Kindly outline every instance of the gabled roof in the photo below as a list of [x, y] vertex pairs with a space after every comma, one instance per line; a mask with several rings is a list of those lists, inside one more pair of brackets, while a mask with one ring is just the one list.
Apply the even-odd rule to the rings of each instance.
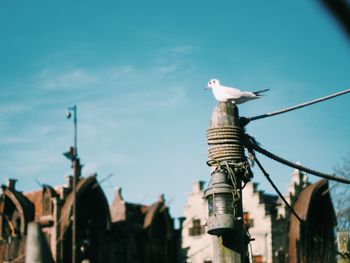
[[163, 212], [166, 207], [163, 201], [164, 200], [160, 200], [156, 202], [149, 207], [144, 219], [144, 221], [143, 228], [145, 229], [149, 227], [153, 222], [155, 217], [159, 212]]
[[52, 197], [54, 197], [58, 196], [58, 195], [54, 188], [48, 185], [43, 185], [43, 188], [39, 190], [34, 190], [29, 192], [25, 192], [24, 195], [33, 203], [35, 211], [35, 216], [34, 220], [37, 221], [41, 217], [43, 213], [42, 208], [43, 208], [42, 203], [43, 196], [45, 192], [49, 192]]
[[32, 190], [34, 191], [26, 192], [23, 194], [33, 203], [34, 207], [34, 220], [37, 221], [40, 217], [42, 214], [42, 190]]
[[336, 219], [333, 205], [328, 190], [328, 180], [324, 179], [310, 185], [302, 191], [294, 206], [295, 211], [301, 219], [305, 222], [306, 228], [298, 221], [296, 217], [292, 214], [290, 220], [289, 241], [290, 263], [299, 262], [300, 257], [308, 256], [313, 256], [313, 253], [320, 253], [317, 255], [322, 255], [321, 250], [326, 248], [318, 243], [319, 251], [307, 251], [305, 244], [306, 241], [308, 246], [312, 246], [311, 243], [315, 242], [313, 232], [307, 230], [311, 228], [316, 232], [319, 230], [323, 234], [322, 238], [324, 243], [328, 243], [329, 247], [333, 244], [334, 240], [332, 240], [333, 233], [333, 229], [336, 224]]
[[[93, 175], [88, 177], [80, 179], [77, 185], [76, 194], [77, 201], [81, 197], [84, 192], [89, 189], [93, 189], [103, 195], [103, 198], [105, 201], [103, 205], [107, 214], [106, 223], [107, 227], [109, 227], [110, 223], [109, 206], [104, 194], [97, 180], [96, 179], [96, 174]], [[68, 228], [71, 222], [70, 218], [71, 218], [73, 206], [73, 192], [71, 191], [69, 195], [67, 197], [63, 206], [61, 210], [61, 233], [64, 234], [64, 233]]]
[[19, 212], [21, 223], [21, 228], [20, 230], [21, 234], [25, 234], [27, 230], [27, 226], [28, 222], [30, 222], [34, 220], [34, 206], [31, 201], [28, 200], [22, 193], [8, 187], [4, 185], [2, 185], [3, 195], [11, 200]]

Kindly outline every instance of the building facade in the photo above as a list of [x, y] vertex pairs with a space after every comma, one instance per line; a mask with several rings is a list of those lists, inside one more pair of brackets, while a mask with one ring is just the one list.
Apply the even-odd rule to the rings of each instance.
[[[104, 193], [97, 180], [95, 175], [85, 178], [79, 177], [77, 185], [76, 197], [77, 207], [77, 232], [76, 236], [77, 256], [77, 262], [106, 263], [112, 262], [131, 263], [157, 263], [166, 262], [173, 263], [177, 262], [178, 254], [180, 247], [180, 234], [174, 230], [173, 222], [163, 196], [152, 205], [133, 204], [124, 201], [121, 195], [121, 190], [117, 190], [113, 203], [109, 205]], [[7, 185], [3, 185], [0, 200], [0, 262], [24, 263], [26, 258], [26, 250], [27, 230], [29, 222], [36, 222], [44, 234], [47, 243], [50, 248], [53, 260], [62, 263], [72, 262], [72, 210], [73, 206], [72, 177], [68, 177], [68, 181], [66, 185], [54, 187], [43, 185], [42, 189], [24, 193], [15, 189], [15, 180], [9, 180]]]
[[213, 257], [213, 253], [212, 249], [213, 241], [212, 237], [206, 233], [204, 224], [207, 212], [206, 211], [206, 206], [204, 198], [204, 181], [193, 182], [193, 187], [192, 191], [188, 196], [188, 200], [183, 210], [184, 220], [182, 224], [182, 247], [185, 252], [185, 262], [197, 263], [201, 263], [205, 262], [208, 263], [212, 262]]
[[[243, 204], [243, 218], [245, 226], [253, 240], [251, 242], [250, 256], [254, 258], [254, 263], [283, 263], [288, 262], [288, 240], [290, 212], [276, 194], [268, 194], [263, 191], [258, 189], [258, 184], [253, 182], [247, 183], [242, 192]], [[206, 209], [206, 204], [204, 198], [204, 181], [194, 182], [192, 192], [188, 194], [188, 198], [183, 210], [184, 216], [185, 217], [182, 230], [182, 246], [186, 252], [187, 262], [200, 263], [209, 262], [213, 262], [213, 241], [211, 236], [206, 234], [205, 227], [207, 214]], [[308, 180], [306, 175], [296, 169], [291, 176], [291, 182], [285, 194], [288, 201], [293, 205], [302, 191], [309, 185]]]

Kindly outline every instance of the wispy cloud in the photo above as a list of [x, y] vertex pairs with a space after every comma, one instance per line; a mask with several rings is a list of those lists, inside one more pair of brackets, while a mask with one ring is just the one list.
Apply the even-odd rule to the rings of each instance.
[[[106, 65], [102, 67], [93, 67], [63, 68], [48, 66], [29, 79], [23, 80], [18, 80], [17, 87], [25, 86], [24, 95], [17, 99], [13, 90], [13, 100], [9, 99], [0, 106], [0, 115], [8, 117], [0, 117], [0, 123], [4, 123], [0, 130], [1, 145], [5, 145], [8, 153], [6, 163], [15, 174], [26, 178], [43, 176], [54, 167], [61, 166], [66, 163], [61, 154], [69, 145], [72, 141], [72, 124], [67, 123], [64, 117], [65, 107], [69, 106], [75, 102], [78, 106], [78, 117], [79, 147], [84, 154], [85, 174], [105, 169], [113, 170], [122, 165], [128, 166], [132, 160], [129, 149], [124, 145], [121, 138], [130, 132], [130, 129], [142, 129], [148, 123], [144, 119], [162, 114], [166, 111], [174, 111], [188, 104], [188, 91], [190, 86], [191, 74], [195, 68], [184, 55], [192, 49], [188, 47], [175, 47], [158, 53], [152, 61], [141, 66], [137, 64], [115, 65]], [[70, 167], [67, 165], [55, 170], [62, 171]]]
[[[163, 88], [167, 88], [163, 85], [169, 82], [171, 74], [189, 74], [188, 69], [193, 70], [193, 67], [185, 66], [184, 62], [180, 60], [176, 61], [168, 62], [155, 62], [144, 67], [138, 67], [134, 65], [111, 65], [99, 68], [92, 69], [76, 68], [65, 70], [56, 70], [52, 68], [45, 69], [38, 73], [34, 78], [34, 85], [41, 90], [67, 90], [83, 92], [88, 89], [99, 90], [107, 90], [111, 91], [116, 90], [122, 90], [127, 92], [133, 89], [149, 88], [147, 90]], [[170, 87], [175, 81], [173, 78], [170, 84]]]
[[28, 105], [14, 103], [12, 102], [10, 103], [4, 103], [1, 105], [0, 106], [0, 115], [4, 115], [11, 114], [21, 113], [27, 110], [28, 109]]
[[20, 144], [28, 142], [28, 140], [26, 139], [15, 136], [0, 135], [2, 136], [0, 136], [1, 138], [0, 145], [4, 146], [7, 145]]
[[64, 72], [55, 72], [54, 70], [48, 69], [42, 70], [36, 77], [37, 82], [43, 87], [49, 89], [61, 89], [68, 88], [73, 89], [78, 88], [82, 88], [97, 84], [101, 81], [98, 75], [93, 72], [88, 72], [86, 69], [77, 68]]
[[185, 104], [188, 100], [186, 90], [189, 87], [185, 86], [170, 85], [162, 89], [152, 90], [142, 90], [131, 93], [128, 98], [127, 103], [131, 104], [137, 104], [138, 108], [133, 110], [132, 108], [128, 109], [125, 108], [123, 112], [128, 112], [133, 111], [135, 112], [144, 111], [164, 109], [169, 109]]
[[[185, 79], [189, 79], [190, 74], [195, 68], [181, 57], [171, 60], [163, 59], [159, 62], [159, 57], [163, 57], [164, 52], [173, 53], [181, 53], [189, 51], [191, 47], [179, 47], [164, 51], [155, 57], [153, 63], [140, 67], [136, 65], [111, 65], [99, 68], [90, 69], [86, 68], [76, 68], [64, 70], [57, 70], [50, 68], [42, 70], [34, 79], [35, 86], [45, 93], [54, 90], [61, 93], [68, 92], [70, 97], [76, 97], [80, 101], [93, 103], [91, 105], [101, 104], [98, 108], [103, 108], [102, 104], [107, 105], [114, 105], [113, 101], [118, 102], [119, 108], [125, 112], [125, 108], [132, 109], [135, 104], [142, 106], [143, 110], [154, 109], [154, 104], [158, 107], [172, 107], [186, 102], [186, 91], [190, 85]], [[45, 97], [41, 99], [47, 102], [50, 98]]]
[[159, 52], [163, 57], [163, 55], [172, 56], [182, 56], [199, 51], [199, 48], [194, 46], [186, 45], [180, 45], [182, 46], [178, 46], [166, 48], [159, 50]]

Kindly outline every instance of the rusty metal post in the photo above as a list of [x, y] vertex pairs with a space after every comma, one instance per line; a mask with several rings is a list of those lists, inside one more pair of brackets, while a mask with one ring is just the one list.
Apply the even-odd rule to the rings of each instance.
[[[245, 234], [243, 224], [242, 193], [241, 195], [242, 185], [241, 177], [232, 169], [236, 184], [239, 198], [230, 202], [235, 203], [234, 227], [231, 231], [225, 232], [221, 235], [213, 236], [213, 262], [218, 263], [242, 263], [246, 262], [246, 245]], [[213, 111], [210, 124], [209, 130], [232, 129], [240, 129], [240, 123], [238, 109], [235, 105], [230, 102], [219, 102]], [[231, 150], [226, 150], [224, 144], [219, 143], [214, 146], [216, 147], [215, 152], [227, 151], [226, 157], [222, 159], [234, 159], [238, 157], [229, 157]], [[238, 151], [243, 161], [244, 157], [244, 152], [243, 147], [240, 147]], [[214, 157], [209, 152], [209, 160]], [[208, 136], [208, 145], [209, 143], [209, 134]], [[217, 139], [215, 135], [213, 140]], [[214, 168], [215, 168], [215, 165], [210, 165]], [[242, 144], [241, 140], [238, 144]], [[239, 137], [238, 141], [242, 138], [238, 136]], [[223, 148], [220, 148], [221, 144]], [[236, 150], [233, 150], [234, 153]]]
[[[76, 196], [77, 177], [78, 173], [79, 165], [79, 159], [76, 158], [76, 153], [75, 156], [73, 162], [73, 171], [74, 169], [73, 178], [73, 190], [72, 188], [73, 194], [73, 202], [72, 221], [72, 263], [76, 263], [77, 261], [77, 254], [76, 256], [77, 248], [76, 244], [77, 240], [77, 221]], [[75, 147], [75, 152], [76, 152], [76, 148]]]
[[69, 120], [70, 119], [73, 111], [74, 133], [74, 144], [71, 161], [72, 161], [73, 175], [73, 190], [72, 188], [73, 195], [73, 199], [72, 220], [72, 263], [76, 263], [77, 261], [77, 244], [76, 246], [77, 238], [77, 212], [76, 191], [77, 183], [79, 179], [81, 170], [80, 162], [78, 157], [77, 144], [77, 106], [75, 105], [73, 106], [68, 108], [68, 111], [66, 116]]
[[79, 172], [80, 167], [77, 150], [77, 108], [75, 104], [72, 109], [74, 114], [74, 142], [73, 163], [73, 168], [74, 172], [73, 177], [73, 197], [72, 226], [72, 263], [76, 263], [77, 261], [77, 247], [76, 243], [77, 241], [77, 216], [76, 191], [77, 183]]

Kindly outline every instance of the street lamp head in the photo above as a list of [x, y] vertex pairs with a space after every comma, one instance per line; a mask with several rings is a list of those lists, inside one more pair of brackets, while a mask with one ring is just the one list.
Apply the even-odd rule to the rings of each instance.
[[70, 111], [67, 111], [66, 114], [66, 118], [69, 119], [71, 118], [72, 114]]

